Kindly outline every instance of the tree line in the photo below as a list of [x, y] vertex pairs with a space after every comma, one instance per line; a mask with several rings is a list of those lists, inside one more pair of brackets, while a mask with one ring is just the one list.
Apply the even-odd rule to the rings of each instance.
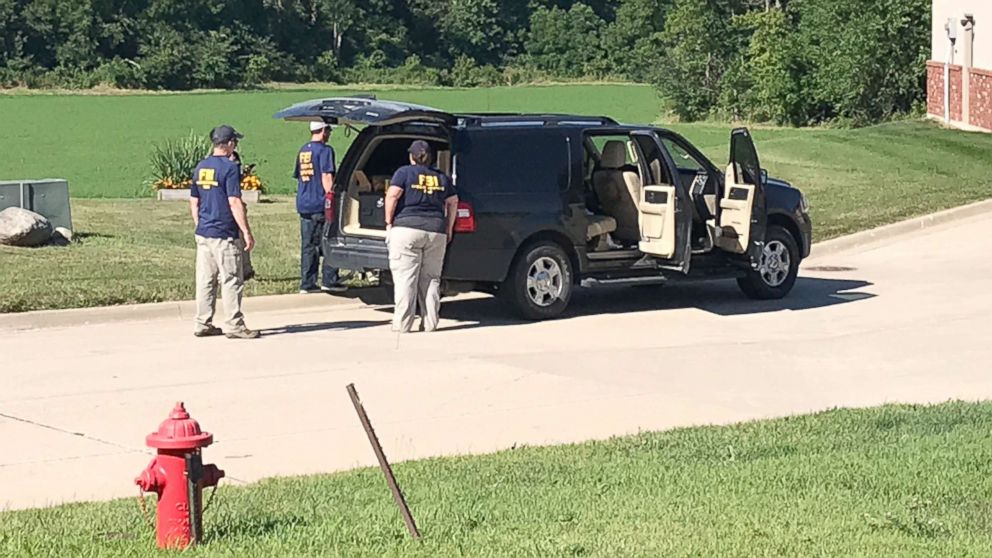
[[735, 118], [799, 125], [830, 121], [869, 123], [916, 110], [925, 99], [925, 64], [929, 48], [930, 0], [493, 0], [0, 0], [0, 86], [87, 88], [99, 85], [144, 89], [251, 88], [270, 82], [388, 83], [469, 87], [551, 80], [618, 79], [656, 84], [671, 111], [684, 119]]

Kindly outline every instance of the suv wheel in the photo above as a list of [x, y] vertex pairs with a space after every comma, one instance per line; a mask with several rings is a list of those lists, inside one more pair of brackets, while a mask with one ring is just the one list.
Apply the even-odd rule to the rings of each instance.
[[568, 305], [572, 293], [573, 283], [573, 276], [570, 259], [559, 245], [551, 242], [542, 242], [526, 248], [516, 261], [504, 286], [500, 291], [512, 302], [520, 315], [528, 320], [541, 320], [554, 318], [560, 315]]
[[758, 269], [748, 271], [746, 276], [738, 279], [738, 284], [745, 295], [753, 299], [766, 300], [779, 299], [787, 295], [792, 289], [797, 277], [800, 260], [798, 245], [789, 231], [779, 226], [770, 226], [767, 230], [765, 244]]

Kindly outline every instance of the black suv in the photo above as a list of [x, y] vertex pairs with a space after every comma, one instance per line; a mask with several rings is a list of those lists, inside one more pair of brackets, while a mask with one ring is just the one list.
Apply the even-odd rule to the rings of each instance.
[[811, 224], [805, 195], [787, 183], [766, 177], [747, 129], [731, 132], [729, 165], [722, 171], [680, 135], [658, 127], [623, 125], [607, 117], [537, 114], [452, 114], [427, 107], [363, 97], [308, 100], [278, 112], [274, 118], [298, 121], [320, 120], [348, 128], [358, 134], [340, 163], [335, 185], [338, 219], [326, 239], [325, 249], [332, 264], [347, 270], [381, 270], [388, 279], [389, 262], [385, 243], [384, 194], [394, 170], [408, 163], [406, 149], [414, 138], [429, 142], [437, 155], [437, 167], [452, 176], [460, 198], [455, 237], [448, 250], [443, 276], [446, 293], [481, 291], [506, 297], [526, 319], [553, 319], [564, 311], [576, 286], [641, 285], [688, 279], [734, 277], [748, 297], [771, 300], [785, 296], [794, 285], [800, 260], [810, 253]]

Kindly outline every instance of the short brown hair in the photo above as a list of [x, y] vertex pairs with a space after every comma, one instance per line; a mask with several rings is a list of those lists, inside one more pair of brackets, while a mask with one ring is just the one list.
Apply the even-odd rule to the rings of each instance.
[[432, 150], [428, 142], [421, 140], [416, 140], [411, 145], [408, 151], [414, 162], [420, 165], [427, 166], [432, 162]]
[[430, 152], [420, 153], [410, 155], [417, 164], [425, 166], [429, 166], [432, 162], [432, 156]]

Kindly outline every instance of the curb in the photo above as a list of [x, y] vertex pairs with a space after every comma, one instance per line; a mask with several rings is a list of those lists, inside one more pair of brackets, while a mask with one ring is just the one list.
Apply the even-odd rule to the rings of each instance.
[[852, 249], [865, 247], [938, 226], [992, 213], [992, 199], [990, 199], [918, 217], [872, 229], [816, 243], [812, 247], [811, 253], [808, 260], [829, 256]]
[[[17, 330], [68, 327], [119, 322], [147, 321], [169, 319], [192, 320], [195, 315], [195, 301], [177, 301], [171, 302], [60, 310], [47, 310], [8, 314], [0, 314], [0, 330]], [[254, 312], [269, 312], [318, 309], [331, 311], [355, 308], [365, 305], [358, 297], [342, 297], [320, 294], [291, 294], [245, 297], [243, 303], [246, 314]], [[378, 289], [361, 289], [370, 292]]]

